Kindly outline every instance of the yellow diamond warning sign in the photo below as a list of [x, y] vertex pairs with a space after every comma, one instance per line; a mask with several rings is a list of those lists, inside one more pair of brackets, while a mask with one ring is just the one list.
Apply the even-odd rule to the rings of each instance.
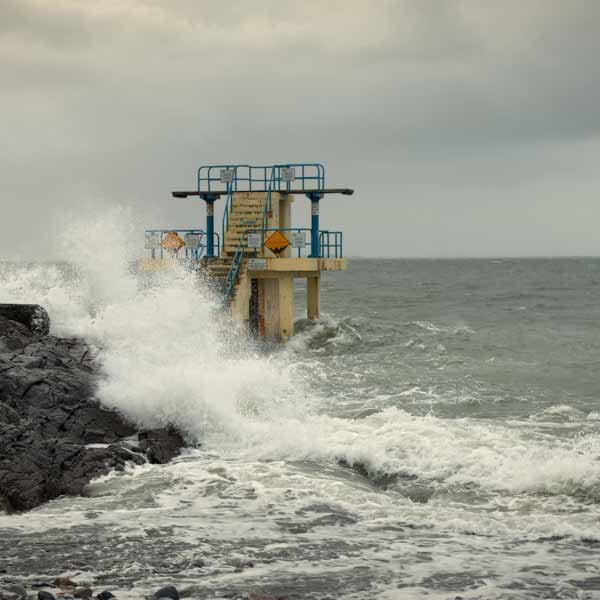
[[169, 232], [164, 238], [161, 243], [162, 248], [168, 250], [174, 250], [176, 251], [182, 248], [186, 244], [176, 232]]
[[265, 246], [270, 250], [276, 254], [278, 254], [290, 245], [290, 243], [286, 237], [279, 231], [275, 231], [272, 235], [269, 236], [265, 242]]

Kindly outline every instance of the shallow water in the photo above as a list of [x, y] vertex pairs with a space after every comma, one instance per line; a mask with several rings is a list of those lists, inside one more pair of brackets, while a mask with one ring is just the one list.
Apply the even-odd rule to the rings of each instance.
[[[142, 466], [92, 482], [87, 498], [60, 498], [26, 515], [0, 516], [0, 565], [11, 575], [36, 579], [78, 572], [124, 597], [137, 597], [166, 581], [188, 589], [192, 597], [237, 597], [247, 592], [286, 593], [295, 598], [600, 598], [600, 418], [598, 369], [600, 360], [600, 259], [515, 260], [354, 260], [346, 273], [326, 274], [322, 286], [323, 321], [307, 325], [285, 348], [262, 348], [220, 316], [212, 299], [187, 273], [174, 273], [144, 286], [128, 271], [125, 253], [103, 258], [102, 269], [84, 259], [75, 270], [59, 265], [3, 266], [0, 300], [38, 301], [49, 307], [55, 333], [84, 335], [100, 347], [107, 377], [98, 392], [102, 401], [146, 425], [174, 422], [203, 444], [166, 466]], [[304, 290], [297, 286], [297, 312], [300, 319]]]

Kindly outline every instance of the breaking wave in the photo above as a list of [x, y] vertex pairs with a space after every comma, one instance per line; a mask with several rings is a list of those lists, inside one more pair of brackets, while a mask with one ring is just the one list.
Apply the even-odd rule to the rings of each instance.
[[[69, 237], [63, 263], [43, 265], [2, 265], [0, 301], [38, 302], [49, 309], [55, 334], [84, 336], [98, 349], [105, 373], [97, 393], [100, 401], [146, 427], [174, 423], [212, 452], [255, 460], [306, 460], [343, 462], [373, 477], [400, 473], [439, 486], [471, 486], [517, 494], [569, 495], [600, 501], [600, 440], [591, 434], [570, 441], [538, 437], [507, 424], [464, 419], [441, 419], [434, 416], [415, 416], [397, 408], [388, 408], [361, 418], [344, 418], [331, 411], [336, 399], [321, 398], [304, 370], [296, 368], [297, 354], [306, 349], [320, 349], [332, 344], [361, 345], [361, 334], [347, 321], [304, 324], [290, 346], [293, 351], [264, 352], [248, 339], [242, 328], [220, 313], [218, 303], [191, 272], [175, 269], [149, 281], [140, 279], [131, 268], [130, 234], [120, 214], [90, 226], [84, 225]], [[419, 328], [436, 332], [430, 323], [416, 323]]]

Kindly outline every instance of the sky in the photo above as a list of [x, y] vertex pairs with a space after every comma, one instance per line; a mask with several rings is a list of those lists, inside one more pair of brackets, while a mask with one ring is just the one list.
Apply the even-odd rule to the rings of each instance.
[[[423, 257], [600, 255], [600, 3], [596, 0], [253, 0], [0, 0], [0, 259], [53, 258], [62, 232], [80, 219], [94, 219], [116, 206], [123, 206], [141, 231], [146, 227], [196, 227], [204, 224], [204, 207], [198, 199], [172, 199], [171, 189], [195, 189], [197, 168], [203, 164], [313, 162], [325, 163], [328, 185], [355, 188], [355, 196], [330, 196], [322, 201], [321, 227], [343, 230], [347, 256]], [[306, 226], [310, 219], [309, 201], [300, 196], [294, 206], [294, 225]]]

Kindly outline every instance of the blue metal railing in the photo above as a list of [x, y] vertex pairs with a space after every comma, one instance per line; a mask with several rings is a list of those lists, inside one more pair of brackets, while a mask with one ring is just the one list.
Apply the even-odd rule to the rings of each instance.
[[229, 214], [233, 205], [233, 193], [241, 191], [265, 191], [267, 195], [262, 221], [263, 229], [267, 227], [269, 213], [272, 209], [272, 192], [299, 191], [316, 191], [324, 189], [325, 183], [325, 167], [319, 163], [288, 163], [286, 164], [264, 165], [260, 166], [240, 164], [203, 165], [198, 170], [198, 192], [226, 192], [226, 200], [223, 212], [221, 231], [221, 238], [224, 244], [226, 230], [229, 224]]
[[[319, 256], [313, 258], [343, 258], [343, 234], [341, 231], [325, 230], [320, 230], [318, 238]], [[245, 231], [243, 236], [254, 233], [262, 234], [263, 241], [267, 234], [277, 231], [284, 233], [287, 232], [291, 234], [298, 233], [304, 233], [304, 245], [293, 246], [292, 249], [296, 251], [297, 258], [309, 256], [303, 254], [304, 251], [311, 248], [311, 240], [312, 232], [311, 228], [290, 227], [288, 228], [273, 228], [251, 229]], [[288, 236], [288, 241], [293, 241], [289, 239], [292, 236]]]
[[[147, 248], [151, 253], [152, 258], [156, 258], [156, 250], [159, 250], [159, 258], [164, 259], [164, 251], [162, 244], [165, 235], [174, 232], [186, 242], [186, 234], [199, 235], [198, 245], [192, 248], [185, 246], [180, 250], [185, 250], [185, 258], [191, 260], [199, 260], [206, 251], [206, 231], [198, 229], [149, 229], [145, 230], [145, 234], [159, 234], [159, 240], [158, 248], [153, 249]], [[215, 231], [214, 236], [215, 246], [217, 249], [217, 255], [220, 256], [220, 236]]]
[[[226, 191], [228, 182], [232, 184], [233, 192], [242, 191], [268, 191], [270, 181], [276, 184], [272, 191], [287, 191], [292, 190], [311, 191], [323, 189], [325, 184], [325, 170], [323, 165], [319, 163], [288, 163], [260, 166], [240, 164], [204, 165], [198, 169], [198, 192]], [[294, 169], [293, 178], [289, 178], [290, 169]]]
[[[265, 236], [269, 232], [305, 233], [303, 245], [294, 247], [293, 250], [297, 250], [297, 258], [302, 257], [302, 252], [307, 248], [311, 248], [311, 236], [312, 230], [309, 228], [292, 228], [267, 228], [246, 230], [241, 236], [229, 270], [223, 284], [222, 291], [226, 305], [231, 301], [239, 273], [241, 263], [245, 255], [246, 251], [251, 252], [247, 245], [248, 234], [261, 233], [263, 241]], [[340, 231], [320, 230], [319, 233], [319, 258], [343, 258], [343, 233]], [[258, 249], [254, 249], [254, 256], [258, 254]]]
[[319, 258], [343, 258], [343, 232], [339, 231], [321, 230], [319, 232]]
[[228, 305], [232, 298], [238, 276], [241, 263], [244, 256], [244, 246], [243, 242], [247, 234], [241, 236], [229, 270], [225, 279], [222, 290], [224, 298], [225, 304]]

